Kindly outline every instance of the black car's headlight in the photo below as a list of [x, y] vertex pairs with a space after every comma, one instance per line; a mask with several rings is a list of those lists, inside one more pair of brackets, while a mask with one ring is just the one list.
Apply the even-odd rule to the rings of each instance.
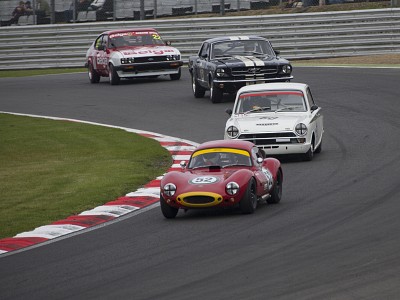
[[228, 136], [231, 138], [234, 138], [238, 137], [239, 133], [239, 129], [237, 127], [233, 126], [229, 126], [226, 131]]
[[302, 136], [306, 135], [308, 130], [307, 131], [307, 127], [304, 123], [300, 123], [296, 125], [295, 129], [296, 133], [300, 136]]
[[176, 191], [176, 187], [175, 185], [171, 183], [166, 183], [168, 184], [164, 185], [163, 190], [165, 195], [169, 196], [173, 196], [174, 195]]
[[227, 194], [232, 195], [232, 196], [238, 193], [239, 189], [239, 185], [235, 182], [228, 182], [226, 186], [226, 190]]
[[134, 63], [134, 58], [121, 58], [121, 64], [129, 64]]
[[289, 74], [287, 75], [291, 74], [292, 70], [292, 67], [289, 65], [283, 65], [281, 69], [281, 73], [284, 74]]
[[221, 77], [228, 76], [227, 71], [225, 69], [221, 68], [217, 68], [215, 72], [217, 77]]

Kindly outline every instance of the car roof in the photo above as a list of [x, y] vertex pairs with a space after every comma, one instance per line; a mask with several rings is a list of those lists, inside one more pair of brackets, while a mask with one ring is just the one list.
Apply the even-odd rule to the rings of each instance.
[[141, 31], [139, 32], [145, 31], [143, 32], [149, 31], [153, 31], [157, 32], [158, 31], [153, 28], [125, 28], [123, 29], [119, 29], [106, 31], [101, 34], [112, 34], [126, 32], [130, 32], [135, 31], [133, 32]]
[[304, 92], [305, 92], [308, 86], [308, 85], [303, 83], [285, 82], [279, 82], [277, 83], [268, 83], [245, 86], [239, 89], [237, 94], [240, 94], [246, 92], [257, 92], [261, 91], [278, 90], [300, 90]]
[[226, 41], [230, 41], [249, 40], [266, 40], [265, 38], [258, 36], [252, 35], [248, 35], [250, 36], [224, 36], [211, 38], [204, 41], [205, 42], [212, 43]]
[[214, 140], [216, 141], [211, 141], [201, 144], [197, 147], [195, 151], [212, 148], [230, 148], [246, 150], [246, 151], [251, 152], [251, 150], [255, 145], [252, 143], [248, 141], [240, 140]]

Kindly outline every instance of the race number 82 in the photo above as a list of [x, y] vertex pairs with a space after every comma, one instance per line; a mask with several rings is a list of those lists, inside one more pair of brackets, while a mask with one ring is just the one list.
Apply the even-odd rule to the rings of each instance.
[[197, 177], [189, 181], [189, 183], [194, 184], [210, 184], [214, 183], [218, 181], [218, 178], [211, 176], [200, 176], [202, 177]]

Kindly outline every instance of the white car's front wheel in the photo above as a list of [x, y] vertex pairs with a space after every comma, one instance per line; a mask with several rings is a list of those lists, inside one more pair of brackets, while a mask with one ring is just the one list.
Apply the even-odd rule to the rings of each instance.
[[120, 78], [115, 69], [113, 65], [110, 62], [109, 67], [109, 81], [111, 85], [118, 85], [120, 81]]

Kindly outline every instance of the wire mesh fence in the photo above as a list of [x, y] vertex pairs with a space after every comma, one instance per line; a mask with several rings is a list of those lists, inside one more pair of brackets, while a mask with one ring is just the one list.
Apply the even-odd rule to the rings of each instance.
[[[145, 0], [29, 0], [25, 1], [17, 0], [0, 0], [0, 16], [1, 26], [6, 26], [40, 24], [49, 24], [79, 22], [110, 21], [127, 20], [138, 20], [208, 14], [215, 14], [224, 15], [228, 12], [250, 10], [268, 9], [274, 7], [287, 8], [317, 6], [331, 5], [344, 3], [367, 2], [388, 2], [388, 0]], [[389, 6], [394, 7], [400, 5], [400, 0], [389, 0]]]

